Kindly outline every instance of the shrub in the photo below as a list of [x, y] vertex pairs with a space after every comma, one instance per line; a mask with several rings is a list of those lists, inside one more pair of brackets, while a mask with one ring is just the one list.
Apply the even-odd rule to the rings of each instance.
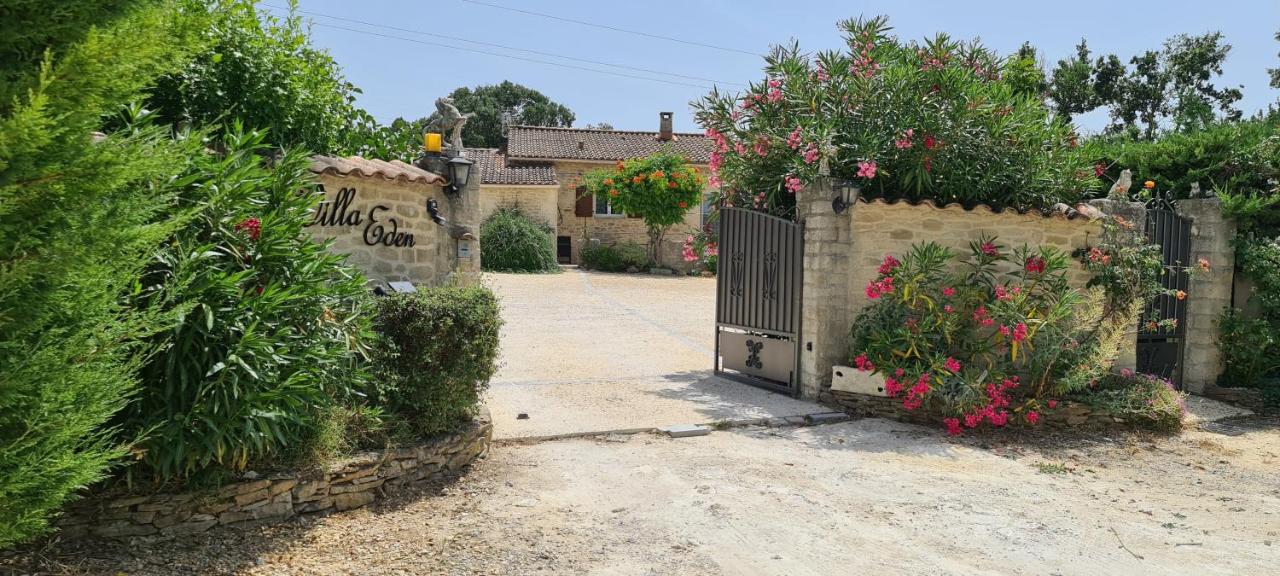
[[581, 266], [587, 269], [609, 272], [622, 272], [634, 267], [638, 269], [643, 269], [649, 266], [648, 252], [644, 247], [633, 244], [624, 244], [617, 245], [589, 245], [582, 248], [581, 253]]
[[1075, 399], [1132, 423], [1138, 423], [1159, 431], [1175, 432], [1181, 429], [1184, 412], [1184, 394], [1178, 392], [1170, 381], [1152, 375], [1136, 374], [1126, 371], [1121, 373], [1108, 375], [1098, 380], [1086, 390], [1071, 396]]
[[1277, 342], [1271, 325], [1267, 320], [1259, 318], [1249, 319], [1239, 309], [1229, 309], [1224, 311], [1219, 320], [1219, 347], [1222, 353], [1225, 369], [1220, 378], [1221, 386], [1242, 386], [1247, 387], [1259, 385], [1265, 376], [1280, 367], [1280, 363], [1275, 358]]
[[402, 419], [414, 434], [426, 436], [446, 432], [473, 415], [495, 367], [501, 321], [496, 297], [489, 290], [478, 287], [442, 287], [422, 290], [412, 294], [397, 294], [379, 299], [374, 327], [382, 335], [382, 341], [373, 351], [380, 383], [375, 402]]
[[849, 50], [802, 54], [797, 44], [775, 48], [765, 60], [765, 81], [751, 85], [745, 95], [712, 93], [696, 104], [698, 119], [716, 145], [710, 163], [715, 183], [733, 205], [762, 209], [783, 217], [792, 215], [795, 193], [827, 167], [833, 177], [856, 181], [866, 193], [1044, 208], [1058, 202], [1072, 202], [1101, 187], [1079, 147], [1071, 126], [1054, 117], [1038, 94], [1025, 92], [1025, 83], [1019, 74], [1003, 75], [1005, 69], [1026, 65], [1021, 58], [1006, 59], [974, 42], [959, 42], [941, 34], [920, 43], [906, 43], [892, 36], [885, 17], [840, 22]]
[[480, 241], [482, 249], [482, 261], [484, 270], [503, 272], [557, 272], [559, 268], [554, 247], [553, 230], [549, 225], [534, 220], [526, 215], [518, 207], [496, 210], [482, 225], [480, 231]]
[[663, 151], [646, 157], [617, 162], [615, 169], [594, 170], [584, 175], [584, 183], [589, 192], [600, 197], [607, 197], [615, 210], [643, 217], [649, 237], [649, 259], [661, 266], [662, 239], [671, 226], [683, 222], [690, 207], [699, 205], [703, 188], [703, 181], [700, 170], [679, 154]]
[[703, 230], [696, 234], [688, 235], [682, 247], [682, 256], [685, 262], [695, 263], [694, 270], [702, 270], [714, 273], [718, 272], [718, 238], [716, 234], [707, 232]]
[[115, 430], [105, 425], [136, 391], [136, 368], [145, 352], [139, 340], [164, 326], [164, 319], [126, 310], [120, 302], [153, 252], [174, 226], [161, 216], [175, 199], [168, 183], [182, 168], [185, 157], [201, 149], [199, 138], [177, 140], [131, 116], [97, 143], [90, 135], [157, 76], [180, 65], [190, 41], [190, 21], [173, 13], [171, 2], [8, 2], [0, 12], [0, 198], [0, 406], [0, 549], [46, 532], [49, 517], [82, 488], [100, 479], [125, 451]]
[[[1115, 357], [1121, 337], [1134, 325], [1142, 305], [1152, 296], [1143, 290], [1164, 290], [1145, 275], [1159, 272], [1158, 260], [1153, 272], [1140, 251], [1122, 259], [1115, 244], [1105, 244], [1098, 250], [1111, 266], [1136, 264], [1139, 273], [1112, 273], [1109, 278], [1124, 279], [1083, 295], [1066, 282], [1067, 256], [1050, 247], [1007, 249], [991, 237], [972, 242], [968, 254], [957, 263], [953, 252], [934, 243], [917, 245], [900, 260], [888, 255], [864, 291], [874, 302], [859, 314], [850, 337], [853, 363], [859, 370], [882, 373], [889, 397], [903, 396], [903, 407], [911, 411], [927, 404], [944, 414], [950, 434], [961, 433], [961, 418], [968, 429], [987, 423], [999, 427], [1016, 417], [1034, 425], [1051, 399], [1081, 389], [1103, 375]], [[1120, 302], [1108, 301], [1118, 295], [1135, 298]]]
[[183, 179], [181, 227], [142, 278], [134, 303], [141, 309], [178, 311], [181, 323], [153, 338], [158, 352], [149, 358], [141, 373], [144, 389], [126, 411], [125, 427], [143, 436], [135, 448], [145, 472], [159, 480], [182, 479], [206, 471], [241, 470], [252, 461], [274, 457], [312, 437], [319, 412], [360, 392], [367, 377], [360, 363], [369, 333], [369, 308], [363, 277], [303, 231], [320, 196], [314, 194], [307, 153], [288, 151], [268, 167], [260, 154], [266, 150], [262, 132], [242, 133], [235, 127], [226, 134], [224, 155], [196, 155]]

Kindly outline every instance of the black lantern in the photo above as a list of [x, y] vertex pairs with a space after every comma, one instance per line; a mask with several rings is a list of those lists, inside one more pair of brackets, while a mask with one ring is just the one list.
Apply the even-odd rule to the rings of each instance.
[[475, 163], [462, 156], [456, 156], [449, 159], [446, 166], [448, 173], [450, 182], [449, 187], [452, 192], [458, 192], [467, 186], [472, 167]]
[[847, 210], [855, 201], [860, 193], [860, 189], [854, 182], [847, 180], [834, 179], [832, 182], [833, 188], [836, 193], [832, 201], [832, 208], [834, 213], [841, 214]]

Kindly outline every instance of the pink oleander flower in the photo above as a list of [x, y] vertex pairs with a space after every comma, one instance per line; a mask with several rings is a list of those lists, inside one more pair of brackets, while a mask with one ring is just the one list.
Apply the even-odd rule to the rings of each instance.
[[947, 429], [947, 434], [950, 436], [959, 436], [962, 432], [959, 419], [955, 418], [945, 418], [943, 422]]
[[1106, 167], [1101, 163], [1097, 163], [1094, 167], [1095, 176], [1098, 178], [1102, 178], [1106, 171]]
[[1002, 301], [1009, 300], [1010, 296], [1007, 290], [1004, 286], [996, 286], [994, 292], [997, 299]]
[[1019, 322], [1014, 328], [1012, 336], [1014, 342], [1020, 342], [1026, 339], [1028, 332], [1027, 324]]
[[741, 142], [736, 142], [734, 146], [736, 154], [740, 156], [745, 156], [747, 153], [747, 149], [745, 145]]
[[789, 134], [786, 140], [787, 146], [794, 150], [798, 149], [802, 141], [802, 128], [798, 126]]
[[902, 386], [900, 382], [893, 378], [886, 378], [884, 387], [886, 395], [891, 398], [895, 397], [902, 391]]
[[907, 149], [912, 147], [913, 143], [912, 139], [914, 133], [913, 129], [907, 129], [900, 138], [895, 140], [895, 147], [899, 149]]
[[768, 91], [767, 96], [767, 100], [770, 102], [778, 102], [783, 99], [783, 95], [780, 89], [775, 88]]
[[859, 168], [857, 176], [870, 179], [875, 178], [877, 170], [877, 163], [873, 160], [868, 161], [863, 161], [858, 163], [858, 168]]
[[954, 374], [958, 374], [961, 369], [961, 363], [953, 357], [948, 357], [945, 362], [944, 365], [946, 369]]
[[899, 261], [891, 255], [886, 255], [878, 269], [879, 275], [883, 276], [890, 273], [900, 265]]
[[955, 288], [951, 287], [945, 287], [941, 290], [944, 297], [950, 297], [955, 296], [956, 292]]
[[1011, 329], [1005, 325], [1001, 325], [998, 330], [1002, 336], [1009, 337], [1011, 333]]
[[955, 310], [953, 306], [949, 304], [945, 304], [943, 308], [944, 312], [950, 314], [955, 312]]
[[985, 242], [980, 246], [980, 250], [984, 255], [991, 256], [998, 256], [999, 252], [997, 247], [994, 243], [990, 242]]
[[1131, 378], [1134, 374], [1133, 370], [1126, 368], [1120, 369], [1120, 375], [1125, 378]]
[[1047, 403], [1049, 409], [1056, 409], [1059, 403], [1058, 400], [1054, 399], [1050, 399]]
[[1001, 427], [1007, 424], [1009, 416], [1008, 412], [1003, 410], [997, 413], [988, 414], [988, 419], [994, 426]]
[[876, 281], [869, 281], [865, 289], [865, 293], [868, 298], [874, 300], [879, 298], [881, 294], [878, 290]]
[[964, 425], [969, 428], [974, 428], [983, 421], [983, 415], [980, 411], [975, 413], [969, 413], [964, 415]]
[[789, 175], [784, 178], [784, 184], [789, 193], [795, 194], [803, 190], [803, 185], [798, 177], [794, 175]]
[[827, 71], [820, 64], [816, 71], [816, 80], [820, 83], [826, 82], [829, 78]]
[[1028, 411], [1025, 416], [1026, 421], [1030, 424], [1035, 425], [1038, 421], [1040, 416], [1038, 412], [1034, 411]]
[[817, 160], [819, 156], [819, 152], [817, 146], [811, 142], [804, 152], [803, 159], [806, 164], [811, 164]]
[[863, 353], [854, 358], [854, 363], [856, 368], [861, 371], [874, 371], [874, 365], [871, 361], [867, 359], [866, 354]]
[[781, 80], [775, 79], [769, 79], [767, 83], [769, 88], [780, 88], [782, 84]]
[[1043, 273], [1046, 268], [1046, 262], [1044, 258], [1034, 256], [1027, 258], [1024, 268], [1027, 272], [1034, 273]]
[[753, 145], [753, 149], [757, 156], [763, 157], [768, 154], [769, 142], [768, 138], [764, 136], [758, 136]]

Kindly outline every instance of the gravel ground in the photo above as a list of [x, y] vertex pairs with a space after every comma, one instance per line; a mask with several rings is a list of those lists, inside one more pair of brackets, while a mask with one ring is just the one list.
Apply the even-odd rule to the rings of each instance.
[[716, 377], [711, 372], [714, 347], [715, 278], [596, 273], [569, 268], [559, 275], [485, 274], [485, 283], [499, 295], [505, 323], [501, 337], [500, 366], [486, 399], [495, 423], [495, 438], [504, 439], [538, 437], [709, 422], [803, 415], [829, 410], [816, 405]]
[[219, 531], [175, 541], [144, 539], [128, 543], [50, 544], [0, 562], [0, 567], [21, 573], [131, 575], [210, 574], [590, 574], [613, 575], [720, 574], [1277, 574], [1280, 566], [1280, 487], [1274, 474], [1280, 462], [1280, 428], [1231, 437], [1193, 431], [1176, 438], [1122, 437], [1085, 442], [1056, 439], [944, 439], [934, 430], [874, 419], [807, 428], [730, 430], [677, 441], [647, 434], [499, 446], [464, 479], [366, 509], [271, 527]]

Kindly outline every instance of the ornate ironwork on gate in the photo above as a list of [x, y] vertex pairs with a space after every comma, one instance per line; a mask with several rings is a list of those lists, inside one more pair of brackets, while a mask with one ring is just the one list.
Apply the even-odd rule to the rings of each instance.
[[721, 268], [717, 278], [715, 373], [762, 387], [794, 395], [798, 394], [803, 239], [800, 226], [792, 221], [741, 208], [722, 208], [719, 214], [719, 244]]
[[[1161, 295], [1149, 304], [1138, 329], [1137, 371], [1168, 378], [1181, 388], [1181, 368], [1184, 351], [1187, 302], [1172, 295]], [[1188, 286], [1187, 268], [1190, 256], [1190, 221], [1177, 214], [1168, 200], [1161, 199], [1148, 205], [1145, 228], [1146, 235], [1152, 242], [1161, 246], [1163, 263], [1167, 272], [1162, 279], [1165, 289], [1184, 292]], [[1176, 320], [1173, 326], [1168, 326], [1167, 320]]]

